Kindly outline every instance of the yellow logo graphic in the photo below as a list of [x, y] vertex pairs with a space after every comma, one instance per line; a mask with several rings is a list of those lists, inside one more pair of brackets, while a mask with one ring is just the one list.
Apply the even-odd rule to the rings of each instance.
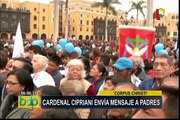
[[28, 108], [29, 109], [40, 108], [40, 97], [38, 96], [18, 96], [18, 108]]
[[161, 11], [163, 16], [165, 15], [165, 9], [161, 8], [157, 9], [156, 10], [156, 19], [159, 20], [160, 20], [160, 15], [159, 11]]

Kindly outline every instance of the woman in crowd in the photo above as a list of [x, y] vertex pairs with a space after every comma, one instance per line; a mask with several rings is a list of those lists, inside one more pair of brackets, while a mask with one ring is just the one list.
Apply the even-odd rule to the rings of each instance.
[[2, 102], [1, 107], [0, 114], [0, 118], [8, 119], [13, 118], [14, 120], [14, 118], [18, 119], [29, 118], [30, 114], [30, 109], [20, 108], [18, 108], [18, 97], [21, 93], [22, 92], [30, 92], [32, 93], [34, 89], [34, 86], [33, 81], [31, 77], [30, 73], [25, 70], [20, 70], [14, 70], [8, 73], [7, 78], [8, 79], [4, 82], [8, 85], [6, 85], [6, 89], [8, 94]]
[[84, 94], [89, 95], [95, 95], [95, 92], [92, 85], [91, 84], [91, 83], [84, 79], [85, 75], [84, 65], [83, 64], [81, 60], [77, 59], [73, 59], [71, 60], [70, 60], [66, 66], [65, 70], [66, 72], [65, 78], [63, 78], [60, 82], [60, 88], [61, 90], [61, 86], [65, 81], [70, 80], [80, 80], [82, 83], [84, 87]]
[[90, 76], [92, 77], [89, 81], [91, 82], [96, 93], [97, 94], [101, 85], [102, 85], [107, 75], [106, 69], [104, 65], [101, 64], [97, 64], [93, 66], [90, 72]]
[[83, 62], [85, 71], [86, 71], [86, 75], [85, 79], [87, 80], [91, 78], [91, 76], [89, 74], [91, 66], [90, 63], [89, 59], [83, 56], [81, 56], [77, 58], [79, 59]]

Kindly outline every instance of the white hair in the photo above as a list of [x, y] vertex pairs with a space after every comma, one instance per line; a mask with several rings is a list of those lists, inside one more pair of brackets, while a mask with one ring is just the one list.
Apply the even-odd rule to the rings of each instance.
[[132, 56], [129, 58], [133, 61], [134, 65], [139, 65], [140, 68], [144, 68], [145, 67], [143, 59], [139, 56]]
[[84, 65], [81, 60], [77, 59], [73, 59], [69, 61], [66, 66], [65, 70], [66, 72], [65, 71], [65, 76], [68, 80], [69, 78], [69, 68], [72, 66], [80, 66], [81, 70], [82, 68], [81, 79], [82, 79], [86, 76], [85, 72], [86, 73], [84, 69]]
[[33, 56], [33, 60], [34, 58], [38, 63], [42, 65], [42, 70], [45, 71], [48, 66], [48, 62], [49, 62], [48, 58], [42, 55], [36, 54]]
[[64, 96], [67, 95], [68, 95], [68, 91], [71, 89], [72, 90], [74, 90], [75, 95], [80, 96], [84, 95], [84, 87], [82, 82], [78, 80], [69, 80], [65, 81], [61, 86], [60, 89], [62, 93]]

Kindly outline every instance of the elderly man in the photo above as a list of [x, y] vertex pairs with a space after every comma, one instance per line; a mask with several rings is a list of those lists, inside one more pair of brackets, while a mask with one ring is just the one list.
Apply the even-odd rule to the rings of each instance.
[[133, 67], [134, 73], [141, 81], [142, 81], [150, 79], [150, 77], [145, 73], [144, 68], [145, 67], [143, 59], [139, 56], [132, 56], [129, 58], [133, 61], [134, 65], [134, 69]]
[[158, 55], [160, 56], [156, 56], [153, 66], [154, 74], [155, 74], [155, 78], [151, 79], [141, 82], [140, 86], [139, 84], [139, 89], [144, 90], [146, 90], [158, 87], [159, 85], [160, 87], [162, 83], [165, 78], [170, 76], [173, 71], [173, 60], [169, 57], [171, 56], [165, 55]]

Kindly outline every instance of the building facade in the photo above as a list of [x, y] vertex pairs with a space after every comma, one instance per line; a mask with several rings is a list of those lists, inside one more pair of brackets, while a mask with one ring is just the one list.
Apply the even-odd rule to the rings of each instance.
[[178, 27], [179, 15], [178, 13], [169, 13], [163, 17], [159, 20], [154, 19], [156, 20], [154, 22], [154, 26], [156, 29], [156, 35], [158, 38], [162, 37], [166, 37], [170, 39], [175, 38], [177, 38], [179, 33], [178, 31]]
[[[100, 7], [96, 8], [91, 6], [93, 3], [93, 1], [91, 0], [69, 0], [68, 6], [69, 6], [68, 14], [69, 16], [69, 26], [68, 35], [70, 38], [77, 39], [85, 40], [88, 39], [98, 39], [102, 40], [104, 39], [105, 25], [105, 8]], [[118, 36], [118, 32], [117, 34], [118, 28], [118, 26], [120, 23], [118, 16], [113, 15], [109, 10], [108, 21], [108, 40], [116, 39]], [[63, 31], [65, 32], [66, 19], [67, 18], [63, 17]], [[65, 10], [64, 8], [63, 14], [65, 14]], [[123, 12], [121, 12], [117, 14], [123, 14]]]
[[[0, 0], [0, 39], [12, 39], [12, 36], [14, 36], [19, 21], [20, 19], [23, 38], [26, 39], [46, 39], [52, 40], [54, 31], [54, 17], [59, 17], [58, 26], [58, 38], [64, 37], [66, 25], [66, 16], [65, 3], [61, 2], [59, 5], [59, 16], [54, 16], [54, 6], [53, 2], [48, 4], [41, 3], [35, 2], [29, 2], [27, 1], [20, 4], [20, 0]], [[69, 0], [68, 7], [68, 38], [71, 39], [82, 39], [80, 40], [93, 39], [104, 40], [105, 24], [105, 8], [101, 7], [97, 8], [90, 6], [93, 4], [93, 0]], [[132, 17], [129, 19], [127, 19], [127, 15], [125, 11], [119, 11], [115, 17], [109, 10], [108, 19], [108, 40], [113, 40], [118, 38], [118, 27], [121, 25], [134, 25], [143, 26], [145, 22], [140, 20], [138, 22]], [[166, 15], [163, 19], [159, 20], [154, 20], [154, 26], [156, 29], [156, 36], [161, 37], [161, 36], [170, 37], [178, 37], [178, 29], [177, 25], [178, 21], [178, 13], [172, 13]]]
[[[3, 0], [1, 1], [0, 2], [1, 15], [2, 17], [0, 19], [2, 26], [1, 24], [1, 28], [0, 35], [2, 39], [12, 39], [12, 35], [15, 35], [16, 27], [17, 29], [18, 22], [20, 19], [22, 34], [24, 39], [52, 39], [53, 33], [53, 27], [54, 29], [53, 20], [53, 5], [34, 2], [30, 2], [26, 1], [27, 2], [20, 3], [20, 0]], [[6, 21], [6, 24], [4, 24], [5, 19], [7, 19], [6, 17], [8, 17], [8, 21]], [[3, 15], [8, 12], [8, 16]], [[5, 25], [7, 28], [9, 29], [4, 29]], [[10, 29], [11, 29], [11, 31], [7, 30]], [[13, 29], [10, 28], [14, 27], [13, 28]], [[6, 25], [7, 23], [7, 27]]]

